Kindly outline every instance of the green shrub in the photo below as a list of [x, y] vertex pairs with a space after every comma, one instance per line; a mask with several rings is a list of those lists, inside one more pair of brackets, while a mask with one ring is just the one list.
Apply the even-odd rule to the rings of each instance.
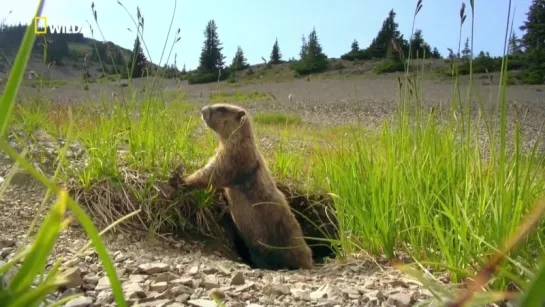
[[384, 59], [377, 63], [373, 70], [376, 74], [380, 74], [405, 71], [405, 66], [403, 62], [390, 59]]
[[328, 66], [329, 62], [327, 58], [322, 58], [314, 59], [308, 58], [310, 59], [301, 60], [290, 64], [289, 67], [293, 70], [300, 76], [308, 75], [314, 73], [318, 73], [326, 71]]
[[219, 81], [224, 81], [230, 76], [226, 68], [225, 70], [221, 71], [221, 75], [218, 76], [218, 72], [201, 73], [199, 72], [192, 73], [187, 79], [189, 84], [203, 84], [208, 83], [217, 82], [219, 76]]

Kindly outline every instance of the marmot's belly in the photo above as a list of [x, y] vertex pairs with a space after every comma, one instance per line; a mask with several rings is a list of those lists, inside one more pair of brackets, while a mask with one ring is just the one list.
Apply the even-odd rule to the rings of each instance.
[[231, 214], [234, 221], [241, 234], [245, 239], [254, 243], [259, 241], [265, 243], [273, 243], [277, 244], [282, 243], [288, 244], [292, 233], [290, 225], [291, 214], [285, 202], [281, 198], [277, 200], [273, 198], [255, 198], [251, 199], [244, 194], [230, 188], [226, 193], [228, 200]]

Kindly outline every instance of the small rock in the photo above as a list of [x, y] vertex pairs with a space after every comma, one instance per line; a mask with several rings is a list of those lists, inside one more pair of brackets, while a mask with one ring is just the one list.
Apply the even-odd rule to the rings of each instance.
[[201, 270], [204, 274], [214, 274], [218, 272], [219, 271], [215, 268], [207, 265], [204, 265]]
[[0, 247], [14, 247], [16, 245], [16, 241], [11, 239], [3, 239], [1, 240], [0, 241]]
[[177, 296], [182, 294], [186, 294], [190, 295], [194, 293], [194, 290], [191, 288], [187, 286], [181, 285], [177, 286], [175, 286], [170, 289], [170, 293], [171, 292], [173, 296]]
[[128, 259], [128, 256], [125, 254], [121, 252], [120, 252], [115, 256], [114, 261], [117, 262], [122, 262]]
[[87, 307], [92, 305], [93, 304], [93, 300], [91, 298], [83, 296], [79, 296], [81, 297], [77, 297], [67, 302], [64, 306], [67, 307]]
[[310, 298], [313, 300], [318, 300], [327, 297], [327, 290], [324, 285], [316, 290], [310, 293]]
[[299, 289], [290, 289], [290, 291], [293, 297], [304, 301], [310, 301], [311, 299], [310, 294], [306, 291]]
[[110, 282], [107, 276], [104, 276], [98, 280], [98, 283], [95, 288], [95, 291], [100, 291], [110, 289]]
[[394, 280], [390, 282], [390, 285], [395, 288], [398, 287], [408, 288], [408, 286], [406, 282], [402, 280]]
[[262, 293], [266, 295], [272, 295], [276, 296], [281, 295], [285, 295], [290, 294], [290, 290], [289, 287], [283, 284], [269, 284], [262, 288]]
[[412, 293], [406, 292], [398, 292], [400, 293], [390, 294], [387, 300], [388, 303], [397, 307], [408, 307], [412, 305], [413, 297]]
[[76, 267], [77, 268], [69, 268], [63, 273], [63, 277], [67, 280], [66, 281], [63, 285], [67, 288], [75, 288], [80, 286], [83, 285], [83, 282], [80, 269]]
[[340, 289], [343, 294], [345, 294], [350, 297], [350, 295], [352, 295], [356, 297], [354, 298], [358, 298], [360, 297], [360, 293], [356, 289], [349, 287], [344, 287]]
[[96, 275], [92, 274], [88, 274], [83, 277], [83, 282], [87, 284], [97, 285], [99, 281], [99, 277]]
[[225, 293], [220, 289], [218, 288], [214, 288], [209, 291], [209, 295], [212, 299], [216, 298], [217, 299], [224, 300], [226, 297]]
[[58, 299], [63, 299], [69, 296], [71, 296], [75, 294], [81, 293], [82, 292], [78, 289], [75, 289], [71, 288], [73, 289], [68, 289], [62, 293], [63, 294], [59, 296]]
[[150, 290], [154, 291], [161, 292], [165, 291], [168, 287], [168, 286], [167, 282], [155, 282], [157, 283], [152, 283], [150, 286]]
[[144, 282], [147, 278], [148, 277], [147, 275], [137, 274], [133, 274], [129, 275], [129, 281], [135, 283], [139, 283]]
[[9, 255], [9, 254], [13, 252], [13, 248], [11, 247], [5, 247], [0, 249], [0, 257], [5, 257]]
[[183, 278], [178, 278], [171, 281], [170, 282], [171, 285], [178, 285], [193, 286], [193, 279], [189, 277], [181, 277]]
[[165, 272], [160, 274], [155, 278], [155, 282], [169, 282], [177, 279], [178, 277], [177, 275], [170, 272]]
[[96, 298], [96, 302], [95, 303], [99, 305], [106, 305], [111, 303], [114, 301], [114, 297], [112, 292], [110, 291], [103, 291], [99, 292]]
[[146, 295], [150, 298], [152, 298], [158, 300], [167, 299], [171, 297], [171, 295], [170, 291], [166, 290], [162, 292], [161, 293], [153, 291], [147, 294], [149, 295]]
[[195, 300], [191, 300], [187, 301], [188, 304], [192, 306], [201, 307], [217, 307], [217, 305], [214, 301], [210, 300], [202, 299], [197, 299]]
[[171, 303], [171, 301], [167, 299], [159, 299], [155, 300], [152, 300], [144, 302], [140, 302], [139, 301], [138, 306], [143, 307], [161, 307], [166, 306]]
[[333, 302], [328, 301], [324, 301], [319, 303], [315, 306], [320, 307], [331, 307], [335, 306], [335, 303]]
[[203, 286], [206, 290], [210, 290], [214, 288], [219, 288], [220, 285], [219, 284], [217, 279], [209, 277], [203, 282]]
[[198, 273], [199, 269], [199, 266], [197, 265], [192, 266], [188, 271], [188, 274], [191, 275], [196, 275], [194, 274]]
[[245, 282], [244, 276], [242, 272], [240, 271], [234, 274], [230, 281], [230, 285], [235, 286], [243, 285]]
[[167, 264], [158, 262], [156, 263], [149, 263], [141, 264], [138, 268], [139, 270], [148, 274], [154, 274], [166, 272], [171, 267]]
[[134, 299], [147, 297], [145, 292], [139, 284], [135, 283], [129, 283], [123, 285], [123, 290], [126, 294], [129, 299]]
[[183, 303], [187, 302], [190, 298], [190, 294], [184, 294], [177, 296], [175, 299], [176, 302]]

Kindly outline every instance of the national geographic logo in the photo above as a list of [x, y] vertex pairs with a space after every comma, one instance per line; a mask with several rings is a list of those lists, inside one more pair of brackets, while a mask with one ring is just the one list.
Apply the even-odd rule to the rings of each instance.
[[48, 34], [48, 30], [50, 30], [52, 34], [78, 34], [82, 32], [83, 27], [79, 25], [75, 24], [56, 24], [48, 25], [48, 20], [46, 16], [40, 16], [34, 18], [34, 31], [36, 35], [44, 35]]

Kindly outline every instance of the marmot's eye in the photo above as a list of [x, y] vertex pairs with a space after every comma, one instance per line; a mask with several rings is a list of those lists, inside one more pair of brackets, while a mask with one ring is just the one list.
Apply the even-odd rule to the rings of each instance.
[[216, 110], [219, 112], [223, 113], [227, 112], [227, 108], [223, 107], [218, 107]]

